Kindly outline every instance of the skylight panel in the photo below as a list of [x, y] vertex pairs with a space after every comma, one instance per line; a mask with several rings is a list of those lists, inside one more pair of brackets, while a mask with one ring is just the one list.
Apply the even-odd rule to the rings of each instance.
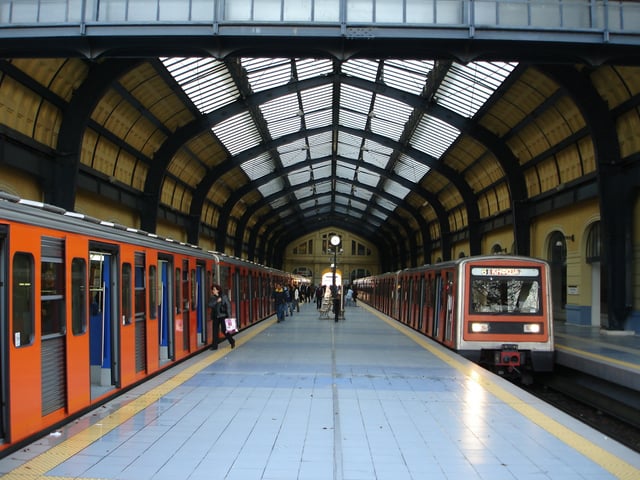
[[372, 118], [372, 132], [387, 136], [391, 136], [394, 140], [398, 140], [413, 110], [410, 106], [397, 100], [381, 95], [376, 95]]
[[307, 129], [311, 129], [325, 127], [332, 124], [333, 113], [331, 109], [327, 107], [327, 109], [321, 111], [317, 111], [307, 115], [306, 114], [304, 119]]
[[394, 168], [394, 172], [400, 176], [415, 183], [420, 182], [425, 175], [431, 170], [426, 164], [415, 159], [405, 154], [401, 154], [399, 159]]
[[335, 183], [335, 191], [340, 194], [350, 194], [351, 192], [351, 183], [349, 182], [345, 182], [344, 180], [338, 179]]
[[517, 65], [516, 63], [491, 62], [473, 62], [465, 65], [454, 63], [437, 91], [438, 104], [450, 109], [463, 116], [470, 118], [474, 116], [505, 80]]
[[353, 164], [350, 164], [343, 161], [343, 162], [338, 161], [336, 167], [336, 174], [338, 178], [342, 178], [353, 182], [355, 172]]
[[358, 182], [368, 186], [377, 187], [380, 180], [380, 175], [364, 167], [360, 166], [358, 168]]
[[[307, 210], [312, 208], [316, 206], [315, 196], [307, 199], [306, 199], [308, 195], [301, 195], [301, 189], [294, 192], [299, 201], [299, 207], [303, 210]], [[309, 188], [308, 190], [312, 192]], [[311, 193], [308, 194], [311, 195]]]
[[404, 199], [410, 193], [410, 189], [403, 186], [397, 182], [390, 179], [385, 179], [383, 186], [383, 190], [392, 195], [400, 199]]
[[314, 111], [329, 108], [332, 106], [332, 95], [333, 85], [320, 85], [320, 86], [304, 90], [300, 92], [304, 113], [308, 114]]
[[367, 117], [365, 114], [346, 110], [340, 108], [339, 115], [339, 125], [360, 130], [364, 130], [366, 126], [367, 121]]
[[393, 152], [392, 148], [380, 144], [371, 140], [366, 140], [363, 150], [363, 160], [367, 163], [385, 169]]
[[366, 204], [357, 200], [352, 200], [354, 199], [350, 200], [351, 205], [354, 209], [362, 211], [366, 210], [367, 206]]
[[[314, 185], [315, 189], [317, 195], [321, 195], [326, 194], [332, 191], [332, 182], [327, 179], [327, 180], [319, 182]], [[329, 196], [324, 197], [318, 197], [319, 203], [330, 203], [331, 200]]]
[[304, 161], [307, 159], [308, 148], [305, 142], [305, 139], [300, 139], [288, 144], [279, 146], [277, 149], [280, 159], [284, 167], [288, 167]]
[[225, 64], [217, 60], [209, 58], [162, 58], [161, 60], [169, 72], [201, 113], [206, 114], [233, 102], [240, 96], [237, 88]]
[[374, 60], [362, 59], [352, 59], [343, 63], [341, 68], [343, 73], [356, 77], [375, 82], [377, 77], [379, 62]]
[[242, 58], [241, 63], [247, 73], [247, 77], [252, 90], [254, 93], [284, 85], [290, 82], [292, 78], [291, 65], [291, 60], [284, 58]]
[[366, 114], [370, 111], [371, 99], [374, 93], [346, 84], [342, 84], [340, 91], [340, 105], [341, 109], [346, 109]]
[[369, 209], [369, 212], [376, 217], [382, 220], [385, 220], [389, 217], [388, 213], [378, 208], [373, 207]]
[[332, 85], [323, 85], [318, 87], [300, 92], [305, 124], [307, 128], [316, 128], [328, 125], [332, 122]]
[[243, 151], [256, 146], [261, 142], [261, 137], [248, 112], [242, 112], [221, 122], [211, 129], [228, 151], [234, 156]]
[[[346, 144], [339, 140], [337, 147], [337, 156], [353, 159], [358, 159], [360, 151], [360, 146], [353, 144]], [[342, 134], [339, 139], [342, 140]]]
[[314, 159], [326, 157], [332, 155], [332, 132], [328, 131], [319, 134], [308, 137], [308, 141], [310, 148], [310, 157]]
[[301, 117], [299, 114], [299, 108], [296, 94], [289, 94], [275, 99], [258, 106], [266, 121], [272, 138], [277, 138], [300, 130], [301, 126]]
[[386, 85], [417, 95], [421, 94], [425, 86], [429, 74], [433, 69], [434, 65], [434, 61], [408, 60], [392, 59], [384, 61], [383, 81]]
[[275, 165], [273, 160], [268, 152], [264, 152], [259, 155], [244, 162], [240, 166], [247, 176], [253, 181], [257, 180], [273, 172]]
[[296, 59], [295, 65], [298, 80], [303, 80], [329, 74], [333, 71], [333, 62], [329, 59], [312, 59], [307, 58], [303, 59]]
[[331, 163], [328, 159], [326, 162], [322, 162], [319, 164], [315, 164], [313, 168], [314, 177], [316, 180], [329, 178], [331, 174]]
[[311, 177], [310, 171], [308, 167], [297, 169], [293, 171], [288, 174], [289, 183], [293, 186], [296, 186], [306, 182], [310, 181]]
[[425, 115], [419, 123], [410, 142], [412, 146], [436, 158], [440, 158], [449, 147], [457, 138], [460, 132], [455, 128], [444, 122], [432, 116]]
[[[263, 197], [268, 197], [276, 193], [282, 192], [285, 186], [284, 182], [282, 178], [278, 177], [270, 181], [265, 184], [258, 185], [256, 187]], [[283, 205], [288, 201], [285, 195], [284, 199], [280, 198], [276, 198], [273, 202], [269, 202], [273, 209]]]
[[397, 208], [397, 204], [391, 201], [386, 199], [379, 196], [377, 196], [375, 200], [375, 203], [386, 210], [393, 211]]

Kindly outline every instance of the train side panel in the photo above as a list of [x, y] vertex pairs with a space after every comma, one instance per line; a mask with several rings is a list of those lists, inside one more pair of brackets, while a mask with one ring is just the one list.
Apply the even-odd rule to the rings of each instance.
[[21, 439], [53, 422], [42, 418], [41, 380], [40, 311], [40, 282], [38, 273], [40, 264], [40, 238], [42, 230], [36, 227], [10, 225], [9, 230], [8, 266], [9, 272], [8, 321], [10, 318], [8, 358], [8, 377], [7, 382], [9, 398], [7, 415], [8, 434], [13, 438]]

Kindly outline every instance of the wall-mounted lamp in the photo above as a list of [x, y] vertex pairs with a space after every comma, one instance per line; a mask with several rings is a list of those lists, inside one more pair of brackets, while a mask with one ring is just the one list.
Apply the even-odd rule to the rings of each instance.
[[565, 240], [569, 240], [573, 242], [575, 241], [575, 238], [573, 234], [568, 236], [566, 235], [564, 236]]

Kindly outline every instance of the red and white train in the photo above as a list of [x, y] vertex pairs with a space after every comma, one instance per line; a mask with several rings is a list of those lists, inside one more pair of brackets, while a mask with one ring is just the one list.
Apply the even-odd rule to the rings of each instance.
[[274, 282], [302, 282], [304, 278], [136, 230], [63, 210], [56, 207], [0, 193], [0, 457], [113, 397], [178, 362], [205, 349], [212, 341], [213, 330], [207, 300], [210, 285], [217, 282], [229, 296], [241, 330], [274, 315], [271, 293]]
[[518, 256], [493, 255], [471, 257], [358, 279], [354, 283], [359, 299], [390, 317], [407, 325], [473, 361], [505, 375], [518, 376], [524, 381], [529, 381], [531, 372], [544, 372], [554, 370], [554, 345], [549, 265], [543, 260]]

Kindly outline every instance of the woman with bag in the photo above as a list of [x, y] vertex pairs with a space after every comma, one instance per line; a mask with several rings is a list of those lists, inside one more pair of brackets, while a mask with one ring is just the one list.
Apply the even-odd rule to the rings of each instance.
[[211, 286], [211, 297], [207, 305], [212, 308], [211, 313], [211, 317], [213, 321], [213, 341], [210, 350], [216, 350], [218, 347], [219, 333], [222, 329], [226, 338], [230, 342], [231, 348], [235, 348], [235, 341], [229, 331], [227, 331], [225, 320], [229, 317], [229, 313], [231, 310], [231, 305], [228, 296], [222, 293], [221, 285], [215, 284]]

